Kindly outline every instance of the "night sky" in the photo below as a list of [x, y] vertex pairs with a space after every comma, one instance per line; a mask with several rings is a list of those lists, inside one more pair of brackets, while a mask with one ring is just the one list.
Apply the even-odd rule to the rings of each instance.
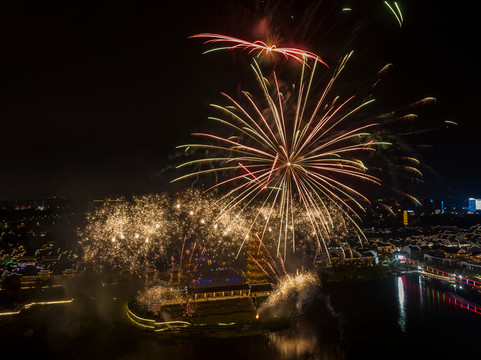
[[[353, 49], [356, 55], [347, 74], [352, 80], [375, 73], [386, 63], [394, 63], [388, 78], [383, 105], [401, 106], [426, 96], [435, 96], [438, 102], [419, 111], [419, 127], [428, 130], [412, 137], [413, 144], [427, 144], [433, 147], [418, 154], [423, 164], [425, 195], [439, 198], [481, 196], [480, 125], [479, 104], [481, 79], [478, 52], [480, 34], [478, 10], [467, 3], [427, 0], [399, 0], [405, 20], [401, 29], [382, 1], [187, 1], [175, 2], [147, 1], [4, 1], [1, 6], [2, 62], [0, 81], [2, 92], [0, 147], [1, 154], [0, 181], [0, 199], [35, 199], [50, 196], [102, 197], [171, 190], [169, 183], [175, 174], [170, 168], [180, 163], [175, 147], [189, 141], [191, 132], [208, 127], [209, 102], [222, 103], [221, 90], [235, 95], [240, 89], [252, 89], [247, 56], [241, 52], [233, 52], [202, 55], [202, 40], [186, 38], [200, 32], [215, 32], [252, 39], [260, 24], [269, 24], [287, 42], [313, 51], [332, 64], [342, 55]], [[444, 120], [455, 121], [460, 125], [445, 127]], [[341, 12], [342, 7], [351, 7], [351, 12]]]

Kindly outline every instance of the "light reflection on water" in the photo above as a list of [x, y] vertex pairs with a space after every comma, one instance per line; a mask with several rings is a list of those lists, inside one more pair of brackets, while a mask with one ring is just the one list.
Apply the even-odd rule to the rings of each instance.
[[270, 333], [268, 336], [270, 344], [275, 350], [277, 352], [280, 359], [303, 359], [316, 356], [317, 350], [316, 352], [317, 344], [317, 336], [309, 329], [305, 326], [301, 327], [297, 327], [294, 332], [292, 329], [288, 331]]
[[[400, 329], [404, 334], [408, 332], [407, 326], [408, 316], [409, 311], [413, 312], [418, 311], [421, 315], [425, 311], [439, 311], [439, 316], [445, 316], [450, 313], [470, 311], [481, 316], [481, 307], [475, 303], [464, 298], [463, 288], [458, 285], [452, 284], [427, 277], [412, 275], [406, 276], [399, 276], [396, 281], [397, 285], [396, 293], [399, 313], [397, 322]], [[410, 309], [408, 311], [408, 304]], [[460, 292], [460, 294], [455, 293]]]
[[[291, 328], [281, 331], [252, 336], [235, 336], [223, 338], [184, 336], [173, 336], [165, 337], [138, 329], [122, 322], [106, 321], [107, 317], [93, 316], [91, 310], [82, 312], [79, 304], [50, 311], [32, 311], [30, 316], [26, 313], [0, 328], [0, 338], [19, 351], [18, 358], [66, 358], [61, 355], [71, 351], [77, 355], [71, 359], [105, 359], [105, 353], [112, 359], [162, 358], [183, 359], [281, 359], [285, 360], [316, 359], [348, 360], [367, 357], [371, 359], [384, 359], [386, 354], [404, 359], [416, 354], [416, 358], [468, 358], [469, 353], [476, 350], [481, 333], [481, 312], [465, 289], [461, 290], [435, 280], [424, 279], [414, 274], [373, 281], [346, 282], [325, 284], [321, 289], [321, 294], [314, 298], [302, 316], [294, 317]], [[450, 342], [439, 342], [449, 333]], [[391, 354], [394, 347], [397, 354]], [[462, 301], [467, 298], [474, 302]]]
[[424, 292], [422, 291], [424, 284], [421, 276], [418, 276], [418, 289], [420, 296], [419, 295], [420, 307], [423, 308], [424, 306]]
[[345, 359], [345, 350], [342, 346], [338, 338], [331, 333], [328, 333], [312, 326], [304, 319], [300, 319], [294, 326], [287, 330], [279, 332], [275, 332], [268, 334], [268, 339], [272, 352], [271, 359], [295, 360], [314, 359], [325, 360], [340, 360]]
[[401, 276], [397, 278], [397, 292], [399, 311], [399, 316], [398, 323], [401, 330], [405, 333], [406, 331], [406, 320], [407, 322], [406, 309], [405, 286], [405, 281], [406, 281], [404, 276]]
[[[454, 312], [458, 311], [462, 312], [469, 311], [481, 315], [481, 306], [477, 305], [479, 302], [479, 295], [473, 290], [468, 287], [464, 288], [458, 285], [421, 276], [417, 276], [417, 286], [411, 277], [400, 276], [398, 279], [398, 288], [400, 289], [400, 283], [402, 283], [402, 295], [397, 295], [401, 304], [401, 296], [404, 300], [404, 314], [406, 306], [405, 292], [409, 298], [409, 300], [420, 309], [434, 309], [446, 312]], [[466, 296], [475, 300], [466, 300]], [[401, 289], [398, 293], [401, 294]]]

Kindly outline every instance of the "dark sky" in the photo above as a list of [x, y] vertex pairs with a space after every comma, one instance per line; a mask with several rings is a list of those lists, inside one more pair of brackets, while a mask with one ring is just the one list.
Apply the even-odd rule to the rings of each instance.
[[[351, 49], [359, 55], [352, 65], [352, 76], [374, 73], [388, 61], [394, 64], [388, 83], [390, 90], [386, 95], [394, 105], [402, 105], [426, 96], [438, 98], [436, 105], [421, 110], [420, 120], [426, 123], [420, 127], [437, 128], [413, 139], [413, 143], [428, 143], [434, 148], [419, 155], [424, 165], [427, 195], [441, 197], [452, 195], [481, 197], [481, 169], [479, 139], [480, 122], [479, 109], [480, 68], [477, 54], [479, 43], [478, 11], [467, 4], [459, 5], [453, 2], [428, 0], [399, 0], [405, 18], [402, 30], [381, 1], [196, 1], [167, 2], [155, 1], [3, 1], [1, 7], [2, 66], [0, 76], [2, 91], [0, 146], [0, 199], [29, 199], [56, 196], [100, 197], [167, 190], [173, 175], [168, 168], [181, 162], [175, 156], [175, 146], [187, 142], [192, 131], [202, 129], [210, 112], [208, 103], [222, 101], [219, 91], [238, 91], [238, 85], [249, 88], [249, 83], [243, 81], [249, 60], [243, 53], [202, 55], [202, 41], [186, 38], [198, 32], [216, 32], [252, 38], [253, 29], [264, 19], [274, 26], [281, 37], [300, 44], [332, 62]], [[447, 129], [441, 125], [447, 119], [460, 124]], [[353, 9], [349, 14], [340, 10], [346, 5]]]

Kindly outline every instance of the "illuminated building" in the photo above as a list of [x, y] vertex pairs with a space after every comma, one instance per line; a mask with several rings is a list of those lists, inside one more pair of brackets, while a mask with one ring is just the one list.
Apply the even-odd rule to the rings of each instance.
[[246, 284], [246, 278], [241, 270], [236, 269], [232, 268], [211, 268], [202, 271], [193, 281], [194, 288], [214, 287], [219, 286], [228, 287], [234, 285]]
[[259, 266], [259, 262], [262, 262], [263, 258], [263, 253], [260, 247], [260, 240], [256, 238], [250, 237], [247, 246], [247, 256], [248, 254], [247, 263], [247, 269], [246, 273], [247, 281], [254, 284], [259, 283], [266, 283], [267, 279], [266, 275]]
[[481, 199], [469, 198], [468, 201], [468, 208], [470, 212], [472, 212], [481, 211]]

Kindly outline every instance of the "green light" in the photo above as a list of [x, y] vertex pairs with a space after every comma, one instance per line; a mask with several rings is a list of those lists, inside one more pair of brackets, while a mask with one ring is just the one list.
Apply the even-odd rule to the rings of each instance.
[[448, 120], [445, 120], [445, 123], [448, 124], [458, 125], [456, 122]]

